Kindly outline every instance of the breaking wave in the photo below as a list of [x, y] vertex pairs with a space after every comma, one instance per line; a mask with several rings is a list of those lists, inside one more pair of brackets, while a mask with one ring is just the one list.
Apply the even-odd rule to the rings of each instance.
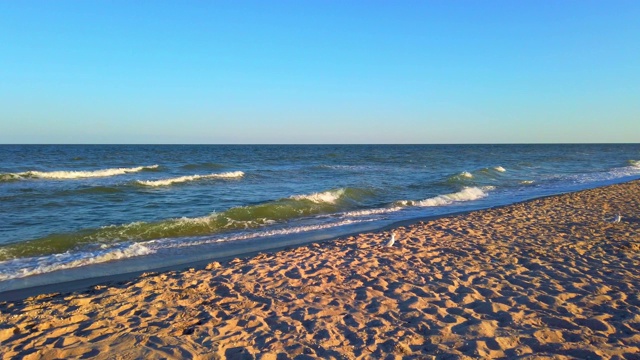
[[154, 254], [163, 249], [179, 248], [217, 243], [251, 239], [255, 238], [302, 233], [373, 221], [372, 219], [359, 220], [347, 219], [332, 223], [283, 228], [218, 237], [186, 241], [179, 239], [171, 239], [153, 240], [141, 243], [129, 242], [110, 245], [104, 244], [96, 248], [78, 252], [69, 252], [36, 257], [19, 258], [1, 262], [0, 273], [0, 281], [14, 279], [66, 269], [101, 263], [110, 261]]
[[299, 201], [306, 200], [310, 201], [314, 203], [328, 203], [333, 204], [345, 194], [346, 189], [342, 188], [323, 192], [314, 193], [305, 195], [295, 195], [288, 198]]
[[495, 189], [489, 186], [484, 188], [476, 187], [464, 187], [461, 191], [453, 193], [441, 195], [434, 197], [418, 201], [406, 200], [397, 202], [395, 203], [401, 206], [412, 206], [429, 207], [449, 205], [456, 202], [461, 202], [477, 200], [486, 197], [487, 195], [486, 191]]
[[194, 181], [202, 179], [225, 178], [239, 178], [244, 176], [244, 173], [241, 171], [236, 171], [234, 172], [230, 172], [214, 174], [202, 175], [183, 176], [179, 177], [159, 180], [151, 180], [147, 181], [143, 180], [137, 180], [136, 182], [141, 185], [148, 186], [156, 187], [163, 186], [168, 186], [173, 184]]
[[158, 168], [158, 165], [151, 165], [149, 166], [144, 166], [129, 168], [117, 168], [103, 169], [91, 171], [52, 171], [48, 172], [40, 171], [30, 171], [18, 173], [10, 173], [0, 174], [0, 181], [12, 181], [31, 178], [48, 179], [70, 179], [87, 178], [106, 177], [138, 172], [148, 170], [153, 170]]
[[[95, 229], [88, 229], [68, 234], [57, 234], [25, 242], [0, 246], [0, 281], [116, 260], [154, 254], [162, 249], [177, 248], [271, 236], [293, 234], [373, 221], [386, 214], [399, 211], [408, 206], [422, 207], [450, 205], [456, 202], [471, 201], [485, 197], [493, 187], [467, 187], [457, 192], [417, 201], [399, 201], [382, 208], [362, 209], [358, 202], [375, 194], [371, 189], [341, 188], [320, 192], [293, 196], [261, 204], [232, 208], [223, 212], [192, 218], [176, 218], [153, 222], [137, 222], [121, 225], [110, 225]], [[317, 216], [326, 219], [316, 224], [296, 226], [286, 226], [286, 221]], [[251, 229], [263, 228], [257, 231]]]
[[3, 262], [0, 271], [0, 281], [8, 280], [60, 270], [73, 268], [116, 260], [152, 254], [156, 252], [142, 244], [136, 243], [122, 243], [112, 247], [104, 247], [95, 251], [75, 252], [68, 252], [34, 258], [21, 258]]
[[330, 214], [357, 208], [360, 200], [372, 195], [372, 191], [354, 188], [343, 188], [307, 195], [300, 195], [260, 204], [231, 208], [223, 212], [195, 218], [175, 218], [152, 222], [136, 222], [120, 225], [112, 225], [65, 234], [54, 234], [41, 238], [19, 243], [11, 244], [0, 247], [0, 262], [16, 258], [38, 256], [65, 252], [96, 244], [109, 244], [127, 242], [137, 242], [165, 238], [179, 238], [210, 235], [226, 231], [252, 229], [300, 218], [324, 214]]

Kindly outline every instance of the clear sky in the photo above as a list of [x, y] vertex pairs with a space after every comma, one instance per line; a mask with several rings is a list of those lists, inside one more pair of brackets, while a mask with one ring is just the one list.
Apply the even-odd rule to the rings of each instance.
[[0, 143], [521, 143], [554, 142], [640, 142], [640, 1], [510, 1], [147, 1], [6, 1], [0, 1]]

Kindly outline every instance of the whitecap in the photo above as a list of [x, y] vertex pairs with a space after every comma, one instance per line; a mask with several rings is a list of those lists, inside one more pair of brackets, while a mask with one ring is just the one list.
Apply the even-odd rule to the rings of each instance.
[[48, 172], [38, 171], [30, 171], [14, 174], [8, 174], [11, 175], [16, 175], [22, 178], [31, 178], [54, 179], [72, 179], [83, 178], [106, 177], [120, 175], [128, 173], [131, 173], [158, 168], [158, 165], [152, 165], [150, 166], [142, 166], [130, 168], [117, 168], [103, 169], [91, 171], [52, 171]]
[[297, 195], [291, 196], [290, 199], [297, 200], [307, 200], [311, 201], [315, 203], [335, 203], [339, 198], [345, 194], [345, 188], [340, 188], [340, 189], [325, 191], [326, 192], [311, 193], [313, 194]]
[[184, 176], [172, 178], [157, 180], [137, 180], [137, 183], [141, 185], [155, 187], [173, 185], [171, 184], [180, 183], [194, 181], [202, 179], [223, 178], [239, 178], [244, 176], [244, 173], [241, 171], [237, 171], [233, 172], [217, 173], [205, 175], [198, 175]]
[[490, 191], [495, 189], [495, 186], [484, 186], [482, 187], [464, 187], [461, 191], [454, 193], [440, 195], [430, 198], [418, 201], [408, 200], [401, 200], [394, 202], [394, 206], [399, 206], [404, 207], [409, 206], [430, 207], [450, 205], [455, 202], [461, 202], [477, 200], [485, 197], [488, 195], [485, 191]]

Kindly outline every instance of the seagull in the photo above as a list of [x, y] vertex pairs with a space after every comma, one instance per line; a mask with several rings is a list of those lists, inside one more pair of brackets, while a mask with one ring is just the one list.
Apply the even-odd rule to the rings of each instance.
[[620, 214], [618, 213], [614, 218], [612, 222], [615, 223], [620, 223], [620, 222], [622, 218]]
[[395, 233], [392, 233], [392, 235], [390, 239], [386, 244], [385, 246], [388, 247], [392, 247], [395, 242]]

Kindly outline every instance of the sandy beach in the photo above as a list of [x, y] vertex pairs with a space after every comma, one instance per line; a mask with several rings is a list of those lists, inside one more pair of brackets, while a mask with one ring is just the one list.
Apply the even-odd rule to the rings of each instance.
[[[73, 294], [45, 294], [18, 301], [0, 303], [0, 355], [5, 359], [113, 358], [117, 359], [166, 358], [237, 359], [385, 358], [428, 359], [520, 358], [579, 359], [640, 359], [640, 180], [621, 184], [412, 224], [387, 231], [368, 233], [222, 263], [213, 262], [203, 269], [146, 274], [131, 281], [101, 285]], [[393, 230], [397, 240], [393, 247], [384, 247]], [[622, 214], [620, 223], [612, 222], [616, 214]]]

